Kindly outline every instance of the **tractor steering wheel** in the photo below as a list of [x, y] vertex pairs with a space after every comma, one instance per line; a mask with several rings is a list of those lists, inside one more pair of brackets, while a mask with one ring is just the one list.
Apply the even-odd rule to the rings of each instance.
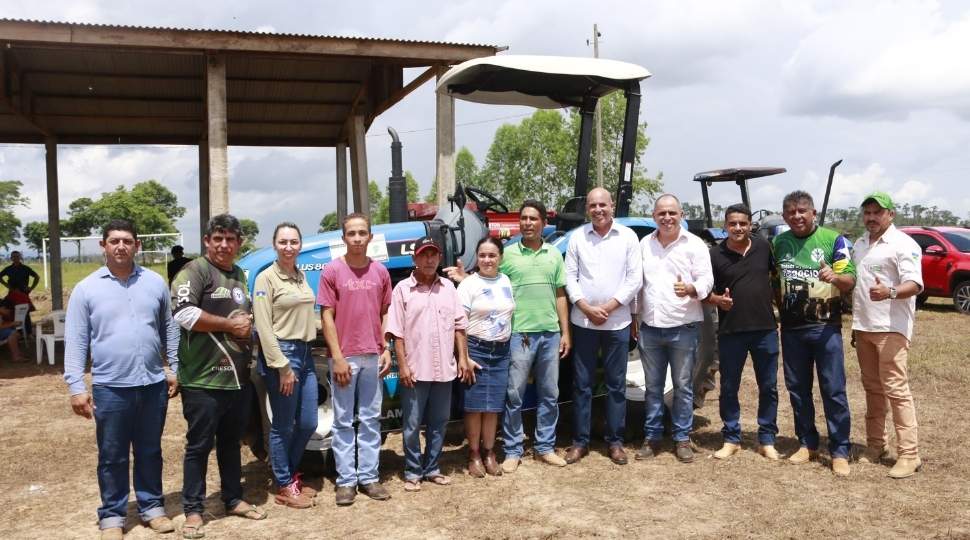
[[493, 195], [480, 189], [472, 187], [466, 187], [465, 192], [477, 205], [479, 212], [485, 213], [488, 210], [493, 210], [502, 213], [509, 213], [508, 206]]

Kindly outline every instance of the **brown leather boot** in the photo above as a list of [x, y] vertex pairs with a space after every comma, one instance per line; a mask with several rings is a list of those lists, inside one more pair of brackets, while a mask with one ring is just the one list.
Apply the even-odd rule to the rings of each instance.
[[482, 478], [486, 476], [486, 471], [478, 450], [469, 450], [469, 459], [467, 468], [469, 475], [475, 478]]
[[484, 461], [484, 467], [487, 474], [495, 476], [500, 476], [504, 473], [498, 463], [493, 449], [490, 448], [486, 450]]
[[293, 508], [302, 509], [309, 508], [314, 505], [313, 500], [300, 492], [298, 483], [294, 481], [287, 486], [280, 488], [275, 496], [275, 500], [276, 504], [282, 505]]

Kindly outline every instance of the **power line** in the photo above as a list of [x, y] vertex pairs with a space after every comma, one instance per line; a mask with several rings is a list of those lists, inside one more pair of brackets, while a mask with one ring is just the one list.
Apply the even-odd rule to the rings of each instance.
[[[456, 127], [460, 127], [484, 124], [499, 121], [524, 117], [531, 116], [531, 113], [523, 113], [525, 114], [512, 115], [476, 121], [455, 124]], [[399, 134], [415, 133], [433, 131], [437, 128], [432, 127], [409, 130], [398, 130]], [[368, 135], [366, 137], [389, 137], [389, 134], [385, 133], [377, 133]]]
[[[190, 147], [193, 145], [174, 145], [154, 144], [132, 145], [113, 145], [107, 144], [102, 146], [108, 146], [114, 149], [143, 149], [147, 147], [169, 149], [180, 149]], [[524, 114], [511, 115], [455, 124], [456, 127], [462, 127], [489, 123], [506, 120], [521, 118], [531, 116], [531, 113], [522, 113]], [[0, 144], [0, 148], [11, 148], [32, 147], [41, 146], [29, 143], [17, 144], [6, 143], [8, 144]], [[399, 134], [417, 133], [424, 132], [433, 131], [437, 128], [431, 127], [408, 130], [398, 130]], [[59, 148], [83, 148], [97, 145], [71, 144], [60, 144]], [[366, 135], [368, 138], [375, 137], [389, 137], [388, 133], [374, 133]]]

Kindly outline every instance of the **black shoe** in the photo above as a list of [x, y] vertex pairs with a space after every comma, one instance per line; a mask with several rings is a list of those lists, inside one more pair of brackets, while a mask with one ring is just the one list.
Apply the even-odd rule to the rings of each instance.
[[691, 463], [694, 459], [694, 454], [689, 440], [687, 441], [680, 441], [676, 443], [675, 455], [677, 459], [683, 463]]
[[359, 486], [359, 491], [363, 493], [372, 499], [380, 501], [390, 500], [391, 496], [387, 489], [378, 481], [376, 481], [371, 483], [365, 484]]
[[337, 486], [335, 499], [338, 506], [348, 506], [353, 504], [355, 499], [357, 490], [356, 486]]
[[640, 449], [636, 452], [635, 457], [636, 460], [645, 460], [654, 458], [659, 452], [659, 441], [645, 441]]

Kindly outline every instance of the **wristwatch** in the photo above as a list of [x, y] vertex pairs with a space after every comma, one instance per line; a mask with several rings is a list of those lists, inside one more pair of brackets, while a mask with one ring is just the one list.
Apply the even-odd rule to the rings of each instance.
[[894, 287], [890, 287], [889, 290], [889, 298], [892, 299], [896, 299], [897, 297], [897, 289]]

